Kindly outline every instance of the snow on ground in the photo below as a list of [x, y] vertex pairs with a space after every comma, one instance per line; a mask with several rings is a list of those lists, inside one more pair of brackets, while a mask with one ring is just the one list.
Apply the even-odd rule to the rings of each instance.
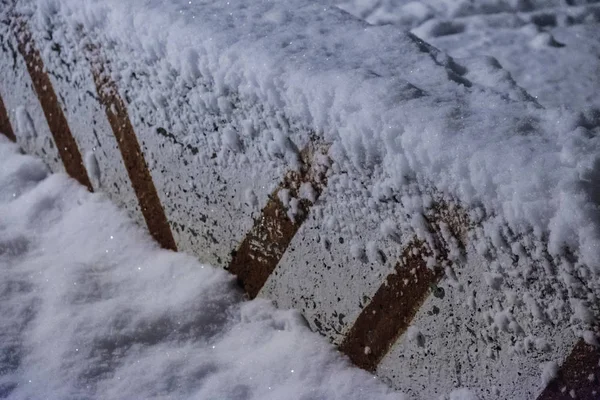
[[478, 16], [453, 20], [450, 24], [458, 30], [453, 34], [432, 34], [432, 28], [449, 21], [432, 21], [413, 30], [418, 36], [447, 52], [454, 57], [492, 56], [511, 74], [513, 79], [545, 107], [564, 107], [572, 110], [583, 111], [592, 108], [600, 109], [600, 100], [597, 95], [600, 88], [600, 6], [561, 9], [528, 14], [493, 16]]
[[242, 399], [403, 399], [367, 373], [353, 367], [322, 338], [309, 330], [298, 312], [277, 310], [266, 300], [244, 301], [231, 276], [224, 271], [200, 264], [187, 255], [162, 250], [135, 224], [101, 194], [92, 194], [73, 180], [62, 174], [49, 175], [45, 166], [37, 159], [20, 154], [18, 148], [0, 135], [0, 316], [0, 398], [21, 399], [41, 398], [62, 400], [88, 398], [116, 399], [153, 398]]
[[373, 24], [393, 24], [399, 29], [409, 29], [419, 37], [456, 58], [494, 57], [519, 85], [525, 89], [541, 104], [548, 107], [562, 107], [579, 111], [600, 106], [600, 100], [597, 94], [600, 89], [600, 6], [596, 1], [506, 1], [502, 0], [452, 1], [439, 0], [399, 1], [349, 0], [338, 3], [339, 7]]

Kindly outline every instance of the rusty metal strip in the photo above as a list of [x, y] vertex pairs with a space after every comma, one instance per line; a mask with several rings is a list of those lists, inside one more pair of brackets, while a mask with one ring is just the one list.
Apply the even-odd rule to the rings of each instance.
[[13, 130], [9, 119], [8, 114], [6, 109], [1, 94], [0, 97], [0, 133], [4, 134], [10, 141], [16, 142], [16, 137]]
[[106, 66], [98, 55], [99, 51], [94, 47], [87, 48], [93, 57], [91, 62], [93, 78], [100, 101], [104, 107], [106, 115], [121, 152], [122, 158], [151, 236], [159, 243], [162, 248], [176, 251], [177, 247], [169, 224], [136, 135], [129, 118], [126, 106], [118, 92], [116, 84], [107, 72]]
[[560, 368], [557, 378], [550, 383], [537, 398], [537, 400], [563, 400], [572, 399], [571, 393], [573, 393], [577, 399], [589, 399], [600, 398], [600, 349], [590, 345], [586, 344], [583, 340], [579, 340], [574, 347], [569, 355]]
[[[380, 362], [400, 335], [409, 327], [412, 320], [429, 294], [430, 288], [439, 281], [443, 274], [443, 269], [429, 269], [422, 257], [424, 249], [423, 244], [417, 240], [413, 240], [407, 247], [403, 253], [403, 257], [406, 261], [396, 264], [395, 273], [388, 276], [386, 280], [377, 291], [367, 306], [363, 309], [346, 336], [339, 349], [347, 355], [358, 366], [366, 370], [374, 372]], [[413, 254], [415, 249], [419, 251], [418, 255]]]
[[310, 183], [314, 191], [314, 200], [318, 199], [326, 184], [325, 176], [326, 166], [315, 161], [317, 156], [327, 153], [328, 145], [309, 144], [301, 153], [302, 166], [300, 170], [288, 173], [283, 182], [270, 197], [267, 204], [263, 209], [260, 217], [256, 219], [252, 229], [246, 236], [236, 251], [232, 252], [232, 259], [227, 269], [237, 276], [239, 282], [250, 298], [255, 298], [279, 262], [297, 231], [308, 216], [309, 210], [313, 203], [306, 199], [300, 199], [298, 206], [298, 212], [292, 221], [288, 216], [288, 211], [278, 197], [281, 190], [289, 190], [291, 197], [297, 198], [300, 186], [304, 183]]
[[445, 222], [454, 236], [462, 247], [467, 224], [467, 217], [440, 203], [434, 210], [429, 222], [430, 231], [435, 238], [438, 264], [435, 268], [429, 268], [424, 259], [432, 254], [432, 249], [416, 237], [406, 246], [401, 259], [395, 266], [395, 272], [391, 274], [379, 288], [369, 303], [361, 312], [348, 332], [339, 348], [346, 355], [358, 366], [368, 371], [374, 372], [380, 362], [397, 340], [408, 328], [419, 309], [444, 274], [441, 264], [447, 257], [447, 250], [439, 232], [439, 222]]
[[93, 189], [76, 142], [69, 128], [68, 123], [44, 66], [40, 53], [36, 47], [30, 31], [25, 22], [20, 22], [17, 27], [16, 36], [18, 44], [18, 50], [25, 60], [26, 65], [39, 101], [41, 105], [64, 166], [67, 173], [83, 185], [87, 187], [89, 191], [93, 191]]

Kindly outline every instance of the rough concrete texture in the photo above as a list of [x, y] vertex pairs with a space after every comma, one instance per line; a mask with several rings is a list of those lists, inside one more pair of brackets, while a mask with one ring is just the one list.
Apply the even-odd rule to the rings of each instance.
[[[437, 285], [443, 295], [430, 295], [419, 310], [411, 325], [423, 335], [421, 339], [407, 333], [401, 337], [378, 366], [378, 374], [394, 385], [405, 379], [414, 379], [417, 384], [410, 389], [416, 393], [427, 394], [430, 399], [444, 394], [438, 388], [450, 386], [482, 387], [487, 389], [480, 392], [482, 398], [534, 398], [545, 387], [540, 379], [540, 364], [555, 359], [564, 359], [569, 353], [575, 342], [570, 331], [539, 323], [536, 329], [543, 329], [553, 341], [546, 343], [537, 342], [534, 337], [527, 338], [517, 330], [508, 329], [504, 331], [490, 328], [489, 322], [479, 318], [480, 310], [490, 309], [492, 317], [500, 305], [491, 303], [486, 292], [492, 290], [479, 272], [487, 261], [471, 248], [467, 253], [465, 263], [455, 269], [456, 278], [445, 277]], [[509, 317], [521, 322], [529, 320], [517, 314]], [[497, 376], [503, 376], [503, 382], [513, 382], [509, 386], [496, 382]], [[510, 263], [509, 257], [504, 256], [504, 263]], [[429, 381], [436, 381], [439, 385], [430, 385]], [[521, 326], [525, 330], [530, 331], [530, 326]]]

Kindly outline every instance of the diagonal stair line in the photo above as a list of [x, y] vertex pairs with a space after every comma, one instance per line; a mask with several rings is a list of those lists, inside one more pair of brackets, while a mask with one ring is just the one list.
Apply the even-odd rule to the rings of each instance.
[[42, 108], [66, 171], [69, 175], [88, 188], [89, 191], [93, 191], [93, 187], [86, 171], [80, 151], [70, 129], [66, 118], [50, 80], [39, 51], [36, 47], [31, 33], [26, 23], [21, 18], [16, 17], [17, 25], [15, 34], [18, 44], [18, 50], [23, 57], [37, 96]]

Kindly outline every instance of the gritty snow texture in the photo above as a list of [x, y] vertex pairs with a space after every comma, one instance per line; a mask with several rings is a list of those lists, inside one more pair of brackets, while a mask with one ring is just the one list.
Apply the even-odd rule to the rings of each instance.
[[310, 332], [298, 312], [277, 310], [266, 300], [244, 301], [231, 276], [224, 271], [200, 264], [187, 255], [162, 250], [135, 224], [101, 194], [91, 194], [76, 182], [61, 174], [49, 175], [45, 166], [37, 159], [20, 154], [17, 147], [0, 135], [0, 316], [0, 397], [14, 399], [79, 399], [83, 398], [114, 399], [154, 398], [241, 399], [403, 399], [369, 374], [354, 367], [318, 335]]

